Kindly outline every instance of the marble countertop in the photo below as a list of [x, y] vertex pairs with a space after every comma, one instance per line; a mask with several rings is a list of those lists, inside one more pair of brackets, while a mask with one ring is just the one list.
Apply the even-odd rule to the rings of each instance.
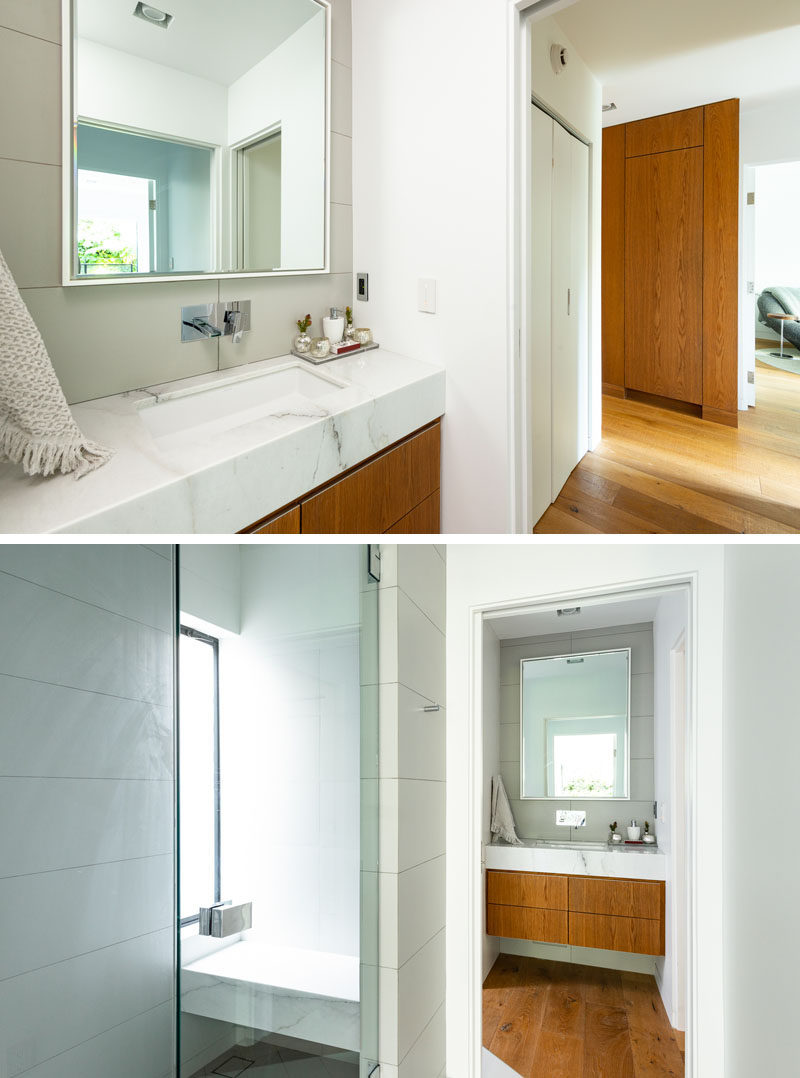
[[493, 844], [485, 846], [486, 869], [552, 873], [650, 880], [666, 880], [667, 855], [658, 850], [642, 846], [630, 846], [590, 848], [582, 847], [580, 842], [551, 845], [538, 843], [534, 840], [523, 841], [522, 845]]
[[346, 384], [331, 400], [271, 415], [196, 440], [156, 441], [141, 417], [141, 406], [166, 393], [227, 384], [298, 360], [285, 356], [79, 404], [71, 408], [77, 423], [87, 437], [117, 450], [111, 462], [77, 481], [71, 476], [31, 479], [16, 465], [0, 464], [0, 533], [236, 533], [443, 415], [445, 402], [445, 371], [429, 364], [380, 349], [336, 359], [320, 367], [304, 364], [311, 372], [321, 370]]

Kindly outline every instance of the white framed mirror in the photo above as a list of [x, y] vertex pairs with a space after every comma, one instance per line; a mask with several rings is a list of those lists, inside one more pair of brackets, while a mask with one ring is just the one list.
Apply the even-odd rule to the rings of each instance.
[[629, 800], [630, 742], [630, 647], [607, 651], [520, 660], [520, 758], [521, 762], [520, 795], [522, 799], [583, 800]]
[[329, 272], [330, 6], [326, 0], [158, 0], [162, 8], [131, 0], [64, 0], [64, 193], [63, 282], [70, 285]]

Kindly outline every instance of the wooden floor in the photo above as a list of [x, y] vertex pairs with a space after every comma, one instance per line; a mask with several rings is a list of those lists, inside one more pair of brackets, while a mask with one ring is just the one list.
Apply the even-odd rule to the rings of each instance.
[[579, 965], [505, 955], [500, 955], [485, 981], [483, 991], [483, 1045], [524, 1078], [684, 1078], [684, 1058], [663, 1007], [653, 976], [620, 972]]
[[603, 438], [597, 449], [587, 454], [570, 476], [558, 498], [533, 529], [537, 533], [793, 533], [800, 531], [800, 376], [758, 364], [756, 370], [756, 407], [740, 414], [738, 430], [634, 401], [605, 397], [603, 403]]

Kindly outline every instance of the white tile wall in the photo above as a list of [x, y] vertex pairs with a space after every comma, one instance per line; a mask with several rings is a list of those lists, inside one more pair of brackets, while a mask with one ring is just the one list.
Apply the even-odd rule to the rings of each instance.
[[[174, 894], [173, 879], [172, 567], [163, 554], [141, 547], [10, 547], [0, 548], [0, 742], [0, 873], [4, 915], [0, 922], [0, 1075], [33, 1078], [83, 1078], [90, 1074], [111, 1074], [125, 1078], [162, 1078], [173, 1073]], [[22, 5], [0, 3], [0, 17], [22, 14]]]
[[380, 593], [380, 788], [381, 810], [380, 883], [380, 1072], [392, 1078], [438, 1078], [444, 1068], [445, 783], [445, 711], [427, 713], [422, 710], [427, 704], [444, 704], [444, 654], [445, 576], [444, 551], [432, 545], [384, 546]]
[[[351, 0], [332, 0], [332, 142], [331, 180], [333, 197], [331, 264], [334, 272], [328, 276], [121, 285], [63, 289], [60, 284], [61, 150], [61, 79], [60, 0], [0, 0], [0, 189], [4, 194], [0, 209], [0, 245], [47, 346], [69, 401], [73, 403], [159, 382], [284, 354], [290, 345], [296, 318], [310, 310], [317, 324], [329, 305], [347, 306], [352, 301], [352, 95]], [[206, 340], [183, 348], [176, 336], [180, 306], [219, 299], [251, 299], [253, 329], [240, 346]]]
[[[502, 640], [500, 651], [500, 750], [501, 770], [509, 795], [520, 835], [545, 839], [597, 841], [607, 837], [609, 823], [616, 819], [622, 828], [630, 818], [653, 821], [654, 775], [654, 719], [653, 640], [652, 625], [646, 624], [562, 634], [524, 641]], [[520, 696], [520, 660], [527, 658], [618, 648], [631, 647], [631, 726], [630, 801], [599, 802], [590, 800], [552, 801], [519, 800], [520, 727], [519, 720]], [[584, 809], [587, 814], [586, 828], [572, 830], [555, 825], [555, 811], [560, 808]]]

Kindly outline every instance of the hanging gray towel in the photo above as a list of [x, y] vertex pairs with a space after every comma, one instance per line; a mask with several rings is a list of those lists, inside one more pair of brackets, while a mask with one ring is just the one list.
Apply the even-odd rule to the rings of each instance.
[[74, 420], [40, 334], [22, 298], [5, 260], [0, 251], [0, 458], [21, 464], [26, 474], [48, 476], [57, 472], [72, 473], [77, 478], [107, 462], [114, 452], [84, 438]]
[[509, 843], [517, 845], [521, 843], [517, 835], [513, 814], [501, 774], [492, 779], [491, 832]]

